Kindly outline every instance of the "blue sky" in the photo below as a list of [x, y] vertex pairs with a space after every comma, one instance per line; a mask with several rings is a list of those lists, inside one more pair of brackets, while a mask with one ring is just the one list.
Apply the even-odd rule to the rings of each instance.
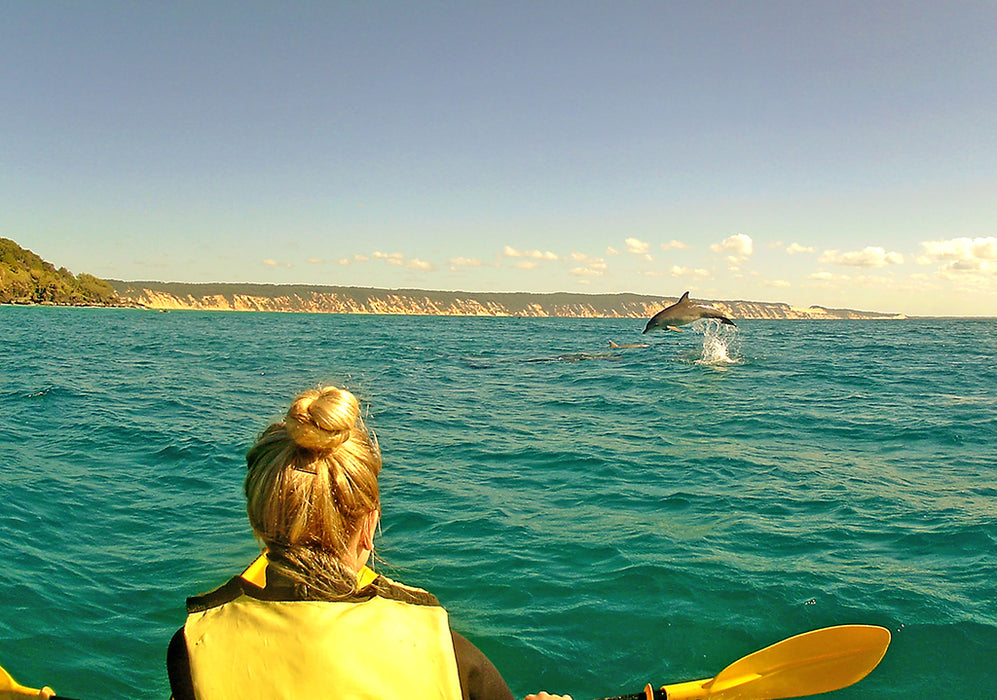
[[116, 279], [330, 284], [480, 291], [631, 292], [712, 299], [747, 299], [922, 314], [997, 315], [997, 2], [584, 2], [65, 2], [0, 0], [0, 234], [71, 270]]

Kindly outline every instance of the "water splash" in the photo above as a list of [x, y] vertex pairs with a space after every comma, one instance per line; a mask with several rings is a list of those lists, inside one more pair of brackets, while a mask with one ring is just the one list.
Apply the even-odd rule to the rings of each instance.
[[694, 364], [714, 366], [722, 366], [740, 363], [738, 355], [739, 345], [736, 326], [725, 325], [714, 319], [703, 319], [694, 323], [691, 328], [696, 332], [702, 332], [703, 338], [702, 355]]

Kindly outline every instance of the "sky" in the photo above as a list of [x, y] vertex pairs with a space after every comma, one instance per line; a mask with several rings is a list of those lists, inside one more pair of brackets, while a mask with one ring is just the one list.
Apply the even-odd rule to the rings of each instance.
[[922, 315], [997, 316], [997, 22], [997, 3], [923, 0], [731, 2], [691, 1], [313, 2], [180, 2], [0, 0], [0, 235], [71, 271], [124, 280], [283, 283], [474, 291], [618, 293], [779, 302]]

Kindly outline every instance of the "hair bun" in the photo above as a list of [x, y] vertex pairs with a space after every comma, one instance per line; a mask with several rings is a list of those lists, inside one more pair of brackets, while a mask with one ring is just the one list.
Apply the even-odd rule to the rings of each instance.
[[288, 410], [285, 423], [287, 432], [297, 445], [305, 449], [322, 452], [333, 451], [349, 440], [352, 430], [356, 428], [360, 409], [359, 402], [351, 392], [337, 387], [330, 386], [319, 390], [309, 390], [299, 395]]

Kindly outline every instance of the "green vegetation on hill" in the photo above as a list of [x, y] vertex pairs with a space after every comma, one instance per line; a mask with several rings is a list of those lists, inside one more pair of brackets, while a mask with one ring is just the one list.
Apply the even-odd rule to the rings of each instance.
[[0, 303], [45, 303], [61, 305], [113, 305], [120, 301], [113, 287], [107, 282], [84, 272], [75, 276], [64, 267], [57, 269], [34, 253], [21, 247], [14, 241], [0, 237]]

